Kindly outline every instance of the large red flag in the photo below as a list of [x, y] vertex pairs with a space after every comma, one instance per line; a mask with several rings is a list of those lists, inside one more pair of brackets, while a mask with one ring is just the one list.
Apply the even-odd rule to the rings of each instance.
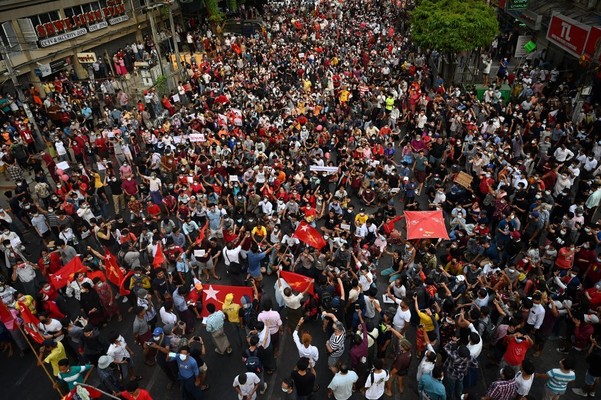
[[82, 398], [82, 396], [76, 396], [76, 394], [80, 393], [85, 396], [85, 394], [81, 392], [85, 390], [91, 399], [100, 398], [103, 394], [97, 389], [88, 385], [85, 386], [77, 384], [77, 386], [73, 389], [65, 396], [60, 400], [73, 400]]
[[119, 287], [124, 279], [124, 274], [120, 267], [118, 266], [116, 258], [110, 251], [109, 249], [105, 247], [105, 267], [107, 279], [115, 285]]
[[165, 257], [162, 248], [162, 244], [160, 240], [159, 239], [157, 246], [157, 247], [152, 264], [155, 269], [161, 267], [165, 260]]
[[86, 267], [82, 263], [78, 255], [58, 271], [54, 274], [49, 274], [50, 282], [57, 290], [65, 286], [70, 283], [73, 279], [74, 275], [78, 272], [82, 272], [86, 270]]
[[4, 303], [4, 302], [0, 301], [0, 321], [4, 324], [7, 329], [11, 331], [15, 329], [15, 325], [16, 319]]
[[127, 288], [125, 286], [125, 284], [128, 280], [134, 273], [134, 271], [129, 271], [123, 278], [119, 285], [120, 295], [122, 296], [126, 296], [130, 294], [132, 292]]
[[317, 230], [305, 221], [301, 221], [293, 235], [295, 237], [306, 244], [319, 250], [326, 245], [326, 241]]
[[27, 306], [21, 302], [17, 302], [16, 304], [21, 316], [21, 318], [23, 321], [23, 327], [30, 337], [39, 344], [43, 343], [44, 339], [39, 332], [38, 327], [40, 323], [39, 319], [35, 316]]
[[298, 292], [303, 292], [309, 285], [309, 293], [314, 294], [314, 288], [313, 279], [297, 273], [285, 271], [280, 271], [281, 278], [287, 282], [291, 288]]
[[437, 210], [435, 211], [406, 211], [404, 212], [406, 220], [407, 232], [407, 239], [436, 238], [449, 239], [449, 238], [443, 215], [442, 210]]
[[217, 310], [222, 310], [226, 295], [232, 293], [234, 297], [232, 302], [240, 305], [240, 301], [242, 296], [246, 295], [253, 299], [253, 288], [246, 286], [235, 286], [213, 285], [207, 285], [205, 284], [203, 288], [202, 301], [203, 299], [203, 308], [201, 316], [205, 317], [209, 315], [206, 309], [207, 304], [214, 304]]

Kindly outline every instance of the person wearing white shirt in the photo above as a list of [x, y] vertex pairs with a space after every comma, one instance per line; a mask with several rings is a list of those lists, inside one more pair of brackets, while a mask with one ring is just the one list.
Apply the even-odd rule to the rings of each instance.
[[390, 376], [388, 371], [384, 368], [383, 359], [375, 359], [373, 363], [373, 370], [369, 374], [365, 383], [365, 398], [368, 400], [373, 400], [380, 399], [384, 395], [386, 382], [389, 380]]
[[395, 314], [393, 318], [393, 328], [403, 335], [410, 323], [411, 316], [411, 312], [408, 305], [406, 303], [405, 299], [398, 299], [387, 293], [387, 297], [394, 301], [398, 306]]
[[532, 333], [540, 328], [543, 322], [545, 315], [546, 311], [541, 303], [542, 297], [540, 293], [535, 293], [532, 297], [533, 305], [530, 310], [526, 323], [527, 327]]
[[369, 270], [367, 266], [362, 266], [360, 270], [360, 275], [358, 280], [362, 290], [365, 295], [366, 293], [370, 288], [373, 282], [373, 275]]
[[124, 382], [128, 377], [132, 381], [141, 379], [141, 377], [135, 375], [134, 365], [131, 356], [132, 352], [125, 340], [120, 334], [116, 333], [109, 338], [111, 343], [107, 351], [107, 355], [112, 357], [114, 364], [118, 365], [121, 373]]
[[251, 372], [245, 372], [235, 377], [233, 382], [233, 386], [237, 394], [237, 398], [240, 400], [255, 400], [257, 397], [257, 393], [261, 380], [255, 373]]
[[558, 162], [563, 163], [569, 160], [574, 157], [574, 153], [570, 150], [566, 148], [565, 144], [562, 144], [561, 147], [557, 148], [554, 153], [553, 155]]
[[299, 335], [299, 330], [303, 323], [305, 319], [301, 318], [295, 329], [293, 333], [293, 339], [298, 351], [299, 357], [303, 358], [304, 357], [309, 360], [309, 366], [314, 374], [314, 368], [319, 358], [319, 351], [317, 347], [312, 345], [312, 336], [308, 332], [304, 332], [300, 338]]
[[535, 368], [534, 364], [530, 360], [526, 359], [521, 364], [520, 371], [515, 375], [516, 390], [518, 398], [522, 398], [528, 395], [530, 391], [534, 378]]
[[425, 353], [418, 367], [416, 375], [416, 379], [419, 383], [423, 375], [431, 374], [436, 364], [437, 359], [437, 355], [431, 343], [427, 343]]

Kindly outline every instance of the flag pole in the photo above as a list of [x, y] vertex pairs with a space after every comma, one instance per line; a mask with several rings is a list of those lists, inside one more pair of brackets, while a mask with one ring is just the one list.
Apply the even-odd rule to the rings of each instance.
[[[53, 388], [59, 393], [61, 400], [64, 395], [63, 394], [58, 386], [56, 386], [56, 382], [55, 378], [51, 375], [42, 361], [41, 365], [44, 371], [52, 383]], [[36, 357], [36, 362], [40, 360], [40, 358], [39, 354], [34, 347], [29, 339], [28, 335], [24, 332], [22, 327], [19, 323], [18, 325], [17, 323], [19, 330], [24, 337], [32, 351]]]
[[119, 397], [115, 397], [115, 396], [93, 386], [85, 383], [77, 383], [77, 386], [82, 386], [85, 388], [91, 388], [108, 397], [112, 399], [121, 400]]

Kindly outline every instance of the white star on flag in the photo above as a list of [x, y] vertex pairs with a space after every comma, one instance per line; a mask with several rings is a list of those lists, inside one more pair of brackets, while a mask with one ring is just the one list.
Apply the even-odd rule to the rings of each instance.
[[307, 225], [302, 225], [300, 228], [301, 231], [307, 231], [308, 227]]
[[219, 291], [212, 288], [212, 285], [209, 285], [209, 288], [204, 290], [204, 291], [206, 295], [206, 299], [204, 299], [208, 301], [211, 297], [212, 298], [217, 301], [218, 301], [217, 297], [216, 296]]
[[110, 260], [111, 259], [111, 255], [109, 254], [108, 253], [105, 257], [105, 260]]
[[53, 277], [55, 281], [56, 279], [57, 281], [62, 280], [62, 276], [59, 274], [58, 275], [54, 275]]

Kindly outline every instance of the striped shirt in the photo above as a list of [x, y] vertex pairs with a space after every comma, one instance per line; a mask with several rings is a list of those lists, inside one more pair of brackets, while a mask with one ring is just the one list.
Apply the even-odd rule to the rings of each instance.
[[565, 372], [558, 368], [555, 368], [547, 371], [547, 375], [549, 378], [546, 384], [547, 388], [553, 392], [559, 394], [561, 394], [565, 392], [569, 383], [575, 380], [575, 374], [573, 371]]
[[346, 335], [344, 331], [343, 333], [338, 336], [334, 332], [331, 336], [329, 340], [330, 347], [332, 351], [329, 356], [336, 357], [340, 357], [343, 355], [344, 351], [345, 339]]

